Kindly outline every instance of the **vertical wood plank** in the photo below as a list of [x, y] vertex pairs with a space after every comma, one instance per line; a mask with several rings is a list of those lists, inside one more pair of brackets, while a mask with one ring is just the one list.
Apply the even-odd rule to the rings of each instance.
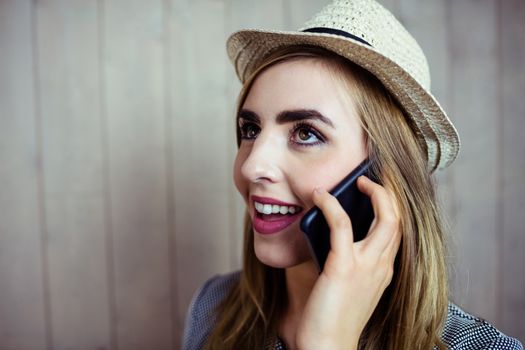
[[401, 0], [376, 0], [381, 4], [393, 14], [396, 18], [401, 19], [399, 18], [400, 8], [400, 1], [403, 1]]
[[176, 350], [181, 346], [184, 323], [179, 307], [179, 286], [185, 283], [178, 283], [177, 268], [177, 237], [175, 229], [176, 225], [175, 189], [174, 172], [174, 143], [172, 130], [174, 122], [174, 116], [172, 100], [171, 98], [173, 89], [176, 84], [172, 80], [172, 70], [175, 63], [173, 61], [172, 42], [174, 33], [173, 4], [171, 0], [163, 0], [163, 59], [164, 73], [166, 77], [164, 80], [164, 91], [165, 121], [164, 134], [166, 138], [166, 179], [167, 215], [168, 235], [170, 286], [171, 293], [170, 297], [171, 301], [172, 333], [173, 343]]
[[232, 270], [240, 269], [242, 265], [244, 218], [246, 210], [246, 206], [242, 197], [238, 192], [234, 184], [233, 177], [233, 166], [237, 152], [236, 137], [236, 114], [237, 100], [241, 85], [236, 76], [234, 68], [227, 56], [226, 45], [227, 38], [237, 30], [243, 29], [238, 22], [239, 14], [231, 0], [226, 0], [226, 12], [225, 16], [226, 20], [225, 26], [226, 36], [222, 51], [226, 61], [226, 69], [225, 73], [227, 110], [226, 108], [227, 137], [228, 153], [228, 162], [231, 166], [231, 177], [229, 189], [228, 203], [230, 220], [230, 238], [232, 245], [230, 254]]
[[286, 6], [287, 0], [268, 0], [263, 2], [255, 0], [229, 0], [232, 12], [232, 21], [231, 25], [233, 30], [253, 28], [264, 29], [282, 30], [287, 29]]
[[[290, 23], [297, 18], [292, 12], [295, 8], [289, 4], [290, 0], [273, 0], [264, 2], [253, 0], [227, 0], [227, 21], [225, 25], [227, 35], [224, 40], [235, 31], [251, 28], [268, 29], [297, 29]], [[237, 268], [241, 266], [242, 258], [243, 226], [246, 209], [246, 204], [241, 196], [233, 185], [233, 169], [230, 172], [230, 179], [231, 186], [228, 188], [231, 194], [229, 201], [229, 207], [234, 209], [231, 213], [232, 228], [231, 240], [233, 244], [232, 248], [233, 266]], [[227, 58], [224, 43], [219, 52], [224, 52], [227, 62], [226, 76], [225, 76], [228, 106], [227, 111], [228, 135], [227, 135], [229, 147], [228, 153], [230, 158], [229, 163], [233, 167], [233, 163], [237, 152], [236, 139], [235, 109], [238, 95], [240, 91], [241, 87], [232, 65]]]
[[225, 13], [227, 4], [222, 1], [204, 0], [194, 1], [172, 0], [171, 5], [173, 10], [170, 16], [170, 89], [169, 93], [171, 116], [170, 134], [173, 145], [173, 155], [169, 165], [173, 170], [174, 210], [176, 239], [174, 248], [176, 259], [174, 268], [177, 279], [177, 326], [182, 330], [187, 307], [195, 290], [207, 279], [213, 275], [230, 271], [238, 266], [232, 266], [232, 253], [237, 245], [232, 220], [230, 201], [234, 194], [231, 153], [234, 142], [232, 138], [232, 103], [226, 96], [228, 60], [225, 50]]
[[400, 0], [398, 17], [408, 31], [416, 40], [423, 50], [427, 58], [430, 69], [431, 79], [431, 91], [446, 111], [449, 109], [449, 57], [448, 53], [449, 39], [447, 28], [447, 19], [446, 0], [426, 0], [422, 1], [414, 0]]
[[503, 314], [501, 328], [509, 334], [519, 338], [521, 342], [525, 344], [525, 323], [522, 318], [525, 313], [525, 275], [522, 270], [525, 265], [525, 237], [524, 233], [525, 221], [525, 171], [525, 139], [522, 134], [525, 129], [525, 72], [523, 68], [525, 57], [525, 2], [518, 0], [497, 2], [501, 8], [500, 26], [501, 54], [502, 92], [501, 90], [503, 133], [502, 137], [503, 177], [503, 184], [501, 205], [503, 209], [502, 225], [501, 229], [502, 259], [502, 266], [499, 272], [502, 276], [501, 306]]
[[106, 107], [110, 171], [111, 220], [113, 234], [117, 328], [118, 349], [173, 349], [171, 284], [167, 208], [165, 120], [163, 14], [163, 3], [159, 1], [136, 1], [109, 1], [104, 4], [103, 37]]
[[41, 97], [41, 112], [43, 131], [43, 163], [45, 178], [46, 229], [48, 236], [49, 277], [54, 348], [103, 349], [110, 347], [109, 294], [107, 280], [107, 266], [105, 246], [103, 166], [100, 134], [102, 118], [100, 114], [97, 15], [97, 2], [86, 3], [65, 1], [38, 1], [37, 8], [39, 67], [39, 93]]
[[457, 191], [455, 197], [458, 259], [453, 299], [470, 311], [498, 324], [499, 318], [497, 303], [499, 283], [499, 252], [498, 201], [499, 169], [501, 165], [499, 158], [499, 129], [498, 89], [496, 1], [492, 0], [470, 1], [448, 2], [449, 32], [451, 39], [450, 55], [451, 89], [450, 103], [455, 122], [463, 141], [462, 150], [452, 170]]
[[39, 132], [34, 93], [34, 39], [33, 34], [31, 1], [0, 1], [0, 182], [2, 186], [0, 193], [0, 349], [46, 349], [49, 339], [46, 333], [46, 311], [43, 285], [44, 277], [41, 243], [41, 216], [39, 204], [41, 192], [38, 187], [40, 155], [35, 137]]
[[[226, 38], [234, 32], [239, 30], [251, 28], [265, 29], [290, 29], [289, 16], [290, 11], [286, 11], [288, 5], [286, 0], [273, 0], [264, 2], [253, 0], [227, 0], [227, 11], [226, 15], [228, 20], [225, 24], [226, 34], [223, 45], [218, 52], [223, 52], [227, 62], [226, 79], [227, 98], [228, 103], [227, 112], [228, 126], [229, 158], [229, 162], [233, 168], [233, 163], [237, 152], [236, 139], [235, 109], [238, 95], [241, 89], [241, 85], [236, 76], [235, 71], [231, 63], [228, 59], [225, 49], [225, 44]], [[229, 206], [235, 210], [230, 214], [233, 228], [232, 232], [231, 240], [235, 245], [232, 247], [233, 265], [237, 267], [241, 266], [242, 258], [243, 226], [246, 209], [246, 204], [241, 196], [233, 185], [233, 180], [230, 180], [231, 185], [229, 189], [231, 195], [229, 198]], [[233, 178], [233, 169], [231, 171], [231, 178]]]
[[[447, 0], [400, 0], [398, 17], [405, 27], [414, 37], [423, 50], [427, 58], [431, 76], [431, 91], [454, 124], [456, 116], [452, 113], [450, 104], [451, 82], [449, 49], [451, 40], [457, 40], [448, 33]], [[455, 221], [454, 192], [453, 172], [456, 162], [448, 168], [434, 173], [437, 181], [437, 194], [442, 213], [450, 243], [450, 255], [449, 268], [451, 272], [450, 280], [452, 285], [456, 285], [454, 274], [456, 262], [454, 258], [458, 253], [454, 244], [455, 230]]]
[[287, 26], [286, 24], [287, 29], [292, 30], [297, 30], [303, 27], [306, 21], [310, 19], [317, 13], [325, 6], [332, 2], [329, 0], [287, 0], [286, 4]]
[[[292, 7], [286, 2], [290, 0], [273, 0], [264, 2], [253, 0], [228, 0], [228, 21], [226, 24], [226, 31], [228, 36], [232, 33], [239, 30], [252, 28], [265, 29], [295, 29], [290, 26]], [[229, 105], [228, 109], [230, 114], [228, 116], [229, 122], [229, 133], [228, 137], [230, 141], [231, 162], [232, 166], [237, 152], [236, 139], [235, 109], [238, 95], [240, 91], [241, 87], [232, 65], [228, 60], [227, 77], [226, 75], [227, 87], [227, 98]], [[233, 194], [230, 201], [230, 205], [235, 208], [232, 219], [234, 223], [234, 235], [231, 240], [237, 244], [234, 248], [235, 259], [240, 267], [242, 259], [243, 223], [246, 210], [246, 205], [243, 199], [234, 186], [230, 186]]]

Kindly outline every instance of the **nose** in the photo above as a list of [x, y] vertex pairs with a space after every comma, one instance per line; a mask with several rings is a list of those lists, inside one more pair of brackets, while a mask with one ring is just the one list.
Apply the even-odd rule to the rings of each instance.
[[241, 168], [241, 173], [246, 179], [253, 183], [271, 183], [278, 182], [282, 172], [279, 164], [282, 151], [280, 148], [281, 141], [269, 134], [265, 135], [262, 132], [255, 140], [250, 151]]

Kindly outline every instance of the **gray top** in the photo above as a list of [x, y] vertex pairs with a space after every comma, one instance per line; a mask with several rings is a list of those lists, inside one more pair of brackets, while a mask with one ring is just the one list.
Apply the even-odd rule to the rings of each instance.
[[[469, 314], [462, 310], [456, 305], [449, 303], [447, 316], [442, 337], [443, 342], [451, 349], [459, 350], [490, 349], [500, 349], [523, 350], [522, 344], [516, 339], [506, 336], [486, 321]], [[215, 324], [214, 309], [226, 296], [231, 287], [238, 282], [240, 275], [240, 270], [226, 275], [218, 275], [208, 280], [194, 295], [187, 314], [182, 349], [187, 350], [198, 350], [202, 348]], [[268, 340], [267, 349], [278, 350], [286, 349], [285, 345], [279, 338]]]

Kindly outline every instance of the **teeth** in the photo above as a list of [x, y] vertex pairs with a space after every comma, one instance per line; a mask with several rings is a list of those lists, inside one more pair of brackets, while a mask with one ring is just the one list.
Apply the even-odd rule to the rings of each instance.
[[290, 213], [293, 214], [300, 209], [294, 206], [282, 206], [278, 205], [264, 204], [257, 202], [255, 202], [255, 209], [260, 213], [267, 214], [265, 215], [271, 214], [275, 214], [279, 213], [283, 215]]

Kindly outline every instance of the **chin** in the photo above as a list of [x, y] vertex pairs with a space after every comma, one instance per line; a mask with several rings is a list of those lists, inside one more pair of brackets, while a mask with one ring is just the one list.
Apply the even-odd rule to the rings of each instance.
[[296, 266], [310, 260], [311, 258], [305, 239], [298, 242], [271, 242], [265, 241], [264, 237], [256, 237], [259, 235], [255, 233], [254, 248], [255, 254], [260, 262], [268, 266], [276, 268], [287, 268]]
[[293, 267], [302, 264], [302, 263], [307, 261], [307, 259], [303, 260], [298, 259], [294, 259], [290, 257], [269, 257], [263, 254], [259, 254], [255, 253], [259, 261], [265, 265], [275, 268], [284, 268], [282, 269]]

